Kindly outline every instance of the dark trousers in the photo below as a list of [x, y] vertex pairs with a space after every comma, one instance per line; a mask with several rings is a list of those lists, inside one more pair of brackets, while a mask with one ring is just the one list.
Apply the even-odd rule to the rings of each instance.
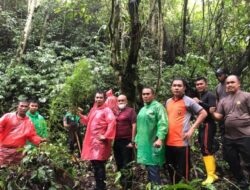
[[94, 175], [96, 183], [96, 187], [95, 190], [104, 190], [106, 189], [106, 185], [105, 180], [106, 180], [105, 163], [107, 161], [99, 160], [91, 160], [92, 166], [94, 170]]
[[219, 146], [217, 142], [216, 143], [214, 136], [215, 138], [216, 132], [216, 124], [211, 122], [212, 123], [207, 122], [202, 124], [199, 127], [199, 136], [198, 138], [201, 150], [201, 152], [203, 156], [212, 155], [218, 150]]
[[185, 147], [167, 146], [166, 147], [166, 165], [169, 172], [170, 178], [172, 183], [174, 184], [178, 183], [181, 179], [189, 180], [190, 162], [190, 148], [189, 146]]
[[133, 160], [133, 150], [132, 148], [128, 148], [127, 146], [131, 141], [128, 139], [116, 139], [114, 142], [113, 148], [114, 154], [115, 159], [118, 171], [121, 171], [121, 175], [122, 174], [120, 182], [124, 189], [127, 189], [131, 188], [132, 184], [132, 178], [131, 167], [127, 165]]
[[246, 189], [249, 185], [245, 175], [244, 175], [242, 167], [240, 163], [242, 158], [244, 162], [244, 164], [248, 173], [250, 172], [250, 137], [241, 138], [235, 139], [231, 139], [224, 137], [223, 144], [223, 149], [224, 159], [228, 162], [231, 171], [238, 182], [239, 187], [242, 189]]
[[154, 184], [159, 185], [161, 184], [160, 171], [160, 166], [154, 165], [146, 165], [147, 170], [148, 174], [148, 181], [152, 183], [154, 186]]
[[224, 136], [225, 133], [225, 129], [224, 120], [220, 121], [218, 123], [219, 129], [219, 133], [220, 131], [221, 136]]
[[[74, 126], [70, 127], [72, 126], [69, 127], [68, 140], [68, 147], [69, 151], [71, 154], [75, 152], [74, 151], [75, 149], [79, 150], [79, 148], [81, 149], [82, 141], [81, 135], [79, 127]], [[77, 146], [81, 146], [79, 147]]]

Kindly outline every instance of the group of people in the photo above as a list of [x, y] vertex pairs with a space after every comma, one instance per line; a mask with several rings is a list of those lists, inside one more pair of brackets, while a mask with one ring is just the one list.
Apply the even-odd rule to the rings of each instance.
[[[192, 98], [184, 94], [187, 86], [185, 80], [178, 78], [174, 79], [171, 84], [172, 97], [168, 99], [164, 105], [156, 100], [154, 89], [150, 87], [144, 87], [141, 94], [144, 105], [137, 115], [133, 108], [129, 107], [126, 95], [122, 94], [115, 98], [110, 91], [106, 94], [102, 92], [95, 92], [95, 102], [88, 115], [84, 115], [80, 112], [76, 115], [67, 113], [64, 119], [64, 126], [72, 129], [70, 133], [69, 150], [73, 153], [75, 141], [80, 151], [81, 159], [90, 161], [93, 168], [96, 185], [95, 190], [106, 190], [106, 178], [105, 165], [111, 154], [112, 148], [117, 168], [122, 174], [120, 182], [124, 189], [130, 189], [132, 185], [132, 175], [125, 175], [124, 171], [130, 168], [130, 164], [134, 159], [134, 150], [136, 150], [136, 162], [145, 166], [148, 174], [148, 181], [155, 185], [162, 185], [160, 170], [162, 166], [168, 170], [171, 183], [175, 184], [183, 180], [188, 182], [190, 171], [190, 141], [196, 128], [198, 131], [198, 139], [207, 175], [202, 185], [211, 184], [217, 180], [216, 170], [215, 153], [218, 149], [218, 145], [215, 140], [217, 120], [223, 134], [223, 157], [228, 163], [239, 188], [245, 190], [249, 187], [248, 179], [243, 171], [243, 165], [246, 171], [250, 172], [250, 93], [240, 91], [240, 79], [234, 75], [227, 75], [223, 68], [216, 71], [217, 78], [221, 83], [215, 88], [216, 96], [208, 88], [208, 82], [206, 78], [200, 77], [195, 80], [196, 95]], [[21, 101], [18, 106], [17, 112], [5, 114], [0, 120], [0, 165], [21, 161], [22, 155], [16, 148], [24, 146], [27, 140], [34, 144], [39, 144], [47, 139], [46, 127], [41, 129], [41, 121], [37, 122], [34, 118], [40, 116], [37, 112], [32, 111], [32, 103]], [[84, 139], [82, 144], [78, 129], [80, 124], [87, 126]], [[26, 113], [29, 105], [31, 110]]]
[[23, 153], [19, 149], [24, 147], [27, 144], [34, 146], [46, 141], [47, 141], [47, 127], [45, 119], [39, 114], [38, 109], [38, 102], [35, 100], [27, 101], [29, 100], [20, 100], [18, 104], [16, 112], [7, 113], [3, 115], [0, 119], [0, 167], [4, 167], [10, 164], [18, 164], [23, 157]]
[[[190, 172], [190, 140], [196, 128], [198, 128], [198, 139], [207, 175], [206, 179], [201, 184], [206, 185], [213, 183], [219, 178], [216, 174], [216, 170], [215, 153], [219, 147], [215, 140], [217, 122], [218, 120], [223, 132], [223, 154], [224, 158], [228, 163], [233, 174], [240, 189], [248, 189], [249, 184], [248, 180], [243, 171], [243, 166], [249, 173], [250, 169], [250, 93], [244, 92], [240, 90], [240, 82], [238, 77], [234, 75], [227, 76], [223, 69], [219, 69], [216, 74], [220, 83], [216, 88], [216, 92], [217, 96], [208, 90], [208, 82], [206, 78], [202, 77], [196, 79], [195, 84], [197, 95], [191, 98], [185, 95], [186, 85], [185, 80], [178, 78], [174, 79], [171, 84], [172, 97], [166, 101], [165, 107], [155, 99], [155, 91], [150, 87], [144, 87], [142, 91], [142, 98], [144, 105], [140, 110], [137, 116], [133, 108], [128, 107], [126, 95], [122, 94], [117, 97], [117, 105], [118, 109], [112, 109], [105, 102], [105, 93], [101, 92], [97, 92], [95, 96], [95, 104], [87, 116], [80, 114], [80, 122], [87, 126], [81, 156], [82, 160], [90, 160], [93, 166], [96, 183], [96, 189], [106, 189], [106, 183], [105, 164], [111, 154], [113, 141], [113, 151], [118, 171], [129, 168], [129, 164], [133, 159], [133, 147], [136, 151], [136, 162], [145, 166], [148, 174], [148, 181], [157, 185], [161, 185], [160, 167], [165, 166], [169, 172], [170, 180], [173, 184], [180, 182], [181, 180], [188, 181]], [[126, 189], [130, 189], [132, 177], [121, 176], [121, 185]]]

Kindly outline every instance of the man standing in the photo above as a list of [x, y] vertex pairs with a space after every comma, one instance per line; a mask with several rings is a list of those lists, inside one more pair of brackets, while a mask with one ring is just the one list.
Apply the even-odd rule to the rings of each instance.
[[35, 127], [36, 132], [38, 136], [45, 138], [47, 138], [48, 134], [47, 133], [47, 127], [46, 122], [44, 118], [44, 117], [39, 114], [38, 109], [39, 106], [37, 101], [36, 100], [32, 100], [30, 101], [29, 102], [29, 110], [26, 114], [31, 120]]
[[225, 81], [227, 77], [227, 71], [226, 73], [225, 69], [220, 68], [216, 70], [216, 74], [215, 72], [217, 78], [220, 83], [216, 86], [215, 93], [216, 91], [217, 102], [218, 102], [223, 98], [227, 96], [226, 87]]
[[[225, 81], [227, 77], [227, 73], [225, 69], [221, 68], [220, 68], [216, 70], [216, 76], [218, 80], [220, 83], [216, 86], [215, 91], [216, 92], [217, 104], [218, 104], [220, 100], [221, 100], [225, 97], [227, 96], [226, 88], [226, 84]], [[224, 121], [222, 120], [218, 123], [219, 125], [219, 129], [222, 136], [224, 135]]]
[[27, 139], [28, 140], [34, 144], [37, 145], [42, 142], [47, 140], [46, 139], [39, 137], [36, 133], [35, 128], [33, 124], [30, 119], [26, 116], [26, 113], [28, 109], [29, 104], [27, 100], [24, 100], [20, 101], [17, 108], [17, 112], [14, 112], [8, 113], [4, 115], [0, 118], [0, 166], [12, 164], [18, 164], [21, 160], [23, 156], [22, 152], [16, 150], [19, 148], [23, 148], [26, 143]]
[[164, 143], [165, 138], [168, 131], [168, 123], [166, 113], [164, 107], [160, 103], [155, 100], [154, 93], [154, 89], [146, 87], [148, 88], [143, 88], [142, 93], [142, 98], [144, 103], [144, 107], [140, 111], [137, 117], [137, 122], [135, 142], [137, 147], [137, 162], [145, 165], [147, 169], [148, 173], [148, 180], [154, 184], [161, 184], [160, 173], [160, 166], [164, 165], [165, 159], [164, 154], [165, 150]]
[[215, 107], [216, 105], [216, 98], [208, 89], [207, 79], [203, 77], [201, 77], [196, 79], [195, 84], [196, 89], [197, 93], [197, 97], [193, 98], [196, 102], [204, 108], [208, 114], [208, 116], [207, 117], [199, 127], [199, 141], [203, 157], [203, 161], [204, 161], [207, 174], [207, 176], [206, 180], [202, 182], [202, 185], [205, 185], [213, 183], [214, 181], [218, 179], [218, 177], [215, 173], [216, 169], [216, 166], [214, 154], [217, 150], [219, 146], [216, 147], [214, 138], [216, 133], [216, 124], [212, 117], [209, 113], [209, 108], [211, 107]]
[[80, 118], [80, 122], [88, 126], [87, 127], [85, 137], [83, 142], [83, 146], [81, 155], [81, 159], [86, 160], [90, 160], [94, 169], [94, 174], [96, 182], [96, 190], [106, 190], [106, 185], [104, 181], [106, 179], [105, 164], [106, 161], [109, 157], [111, 153], [111, 142], [115, 137], [116, 127], [115, 129], [116, 123], [116, 119], [111, 109], [106, 106], [105, 101], [105, 94], [102, 92], [97, 92], [95, 96], [95, 104], [92, 108], [87, 117], [79, 113]]
[[113, 146], [114, 154], [115, 159], [118, 171], [121, 171], [122, 175], [121, 180], [121, 184], [123, 187], [123, 189], [127, 189], [131, 188], [132, 182], [132, 175], [125, 176], [122, 170], [124, 169], [128, 169], [131, 167], [127, 167], [127, 163], [128, 165], [133, 159], [133, 146], [135, 134], [136, 126], [136, 113], [133, 108], [128, 107], [127, 104], [127, 97], [124, 95], [119, 95], [117, 99], [119, 111], [117, 112], [116, 119], [117, 124], [116, 125], [116, 134], [114, 144]]
[[[169, 133], [166, 140], [166, 155], [167, 159], [166, 161], [170, 176], [173, 184], [178, 183], [183, 177], [186, 181], [189, 179], [190, 161], [190, 149], [189, 142], [195, 130], [202, 122], [206, 118], [207, 114], [205, 110], [198, 104], [192, 99], [185, 95], [186, 84], [183, 79], [174, 79], [171, 85], [171, 90], [173, 94], [173, 97], [167, 100], [166, 107], [168, 116], [169, 126]], [[190, 125], [190, 120], [193, 112], [198, 116], [191, 127]]]
[[229, 163], [230, 169], [237, 181], [240, 188], [246, 190], [248, 189], [249, 184], [247, 179], [243, 172], [242, 166], [240, 164], [240, 157], [244, 162], [244, 164], [248, 172], [250, 172], [250, 93], [244, 92], [240, 90], [240, 82], [237, 76], [233, 75], [229, 75], [226, 80], [226, 89], [229, 95], [227, 96], [219, 102], [215, 113], [215, 107], [209, 109], [215, 119], [220, 120], [224, 119], [225, 127], [225, 132], [223, 142], [223, 149], [224, 159]]
[[68, 149], [70, 154], [73, 154], [75, 149], [75, 146], [77, 146], [79, 150], [79, 157], [81, 153], [81, 144], [80, 144], [82, 141], [80, 130], [80, 117], [77, 115], [71, 113], [75, 112], [72, 110], [69, 112], [67, 112], [63, 119], [63, 123], [64, 127], [68, 129]]

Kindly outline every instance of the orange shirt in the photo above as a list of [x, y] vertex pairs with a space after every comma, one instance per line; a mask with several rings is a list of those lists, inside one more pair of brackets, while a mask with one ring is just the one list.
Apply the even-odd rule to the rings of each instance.
[[166, 106], [167, 116], [168, 114], [169, 130], [168, 135], [166, 139], [166, 145], [171, 146], [188, 146], [189, 144], [188, 140], [183, 140], [183, 135], [189, 130], [190, 126], [190, 121], [192, 114], [193, 113], [198, 114], [203, 108], [192, 99], [188, 96], [184, 96], [180, 99], [175, 99], [171, 98], [167, 101]]

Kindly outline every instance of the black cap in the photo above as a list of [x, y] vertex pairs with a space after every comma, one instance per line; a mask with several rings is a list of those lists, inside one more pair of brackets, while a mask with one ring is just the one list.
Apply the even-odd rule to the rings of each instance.
[[222, 68], [220, 68], [216, 70], [216, 75], [219, 76], [217, 75], [227, 74], [226, 70]]

